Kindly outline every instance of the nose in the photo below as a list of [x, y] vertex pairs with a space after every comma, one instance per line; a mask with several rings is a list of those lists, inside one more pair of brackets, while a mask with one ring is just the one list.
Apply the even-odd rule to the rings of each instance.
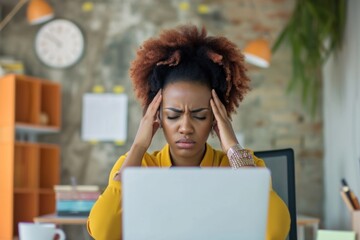
[[184, 116], [181, 120], [179, 128], [179, 132], [182, 134], [186, 135], [190, 134], [194, 132], [194, 130], [191, 120], [189, 116]]

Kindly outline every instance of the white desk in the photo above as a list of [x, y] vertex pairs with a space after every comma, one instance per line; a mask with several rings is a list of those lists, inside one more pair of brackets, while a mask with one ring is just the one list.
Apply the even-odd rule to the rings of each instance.
[[49, 215], [45, 215], [39, 216], [34, 218], [33, 221], [37, 223], [53, 223], [57, 225], [81, 225], [83, 233], [84, 239], [92, 239], [89, 235], [87, 231], [86, 225], [87, 223], [87, 217], [82, 217], [62, 216], [58, 216], [55, 214], [47, 214]]
[[[34, 218], [34, 222], [43, 223], [52, 223], [60, 225], [82, 225], [84, 234], [88, 239], [88, 234], [86, 229], [87, 217], [70, 217], [58, 216], [55, 214], [50, 214], [41, 216]], [[316, 234], [319, 227], [320, 219], [318, 218], [302, 215], [298, 215], [297, 218], [297, 228], [298, 240], [305, 240], [305, 227], [311, 227], [313, 232], [313, 239], [315, 240], [316, 238]]]

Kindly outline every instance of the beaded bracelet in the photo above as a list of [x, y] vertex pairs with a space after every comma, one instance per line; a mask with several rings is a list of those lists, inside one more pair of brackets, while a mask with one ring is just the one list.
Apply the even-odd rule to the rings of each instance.
[[244, 149], [240, 144], [238, 144], [232, 147], [227, 151], [227, 155], [229, 160], [230, 166], [235, 169], [242, 167], [244, 167], [255, 166], [255, 165], [252, 154], [249, 150]]

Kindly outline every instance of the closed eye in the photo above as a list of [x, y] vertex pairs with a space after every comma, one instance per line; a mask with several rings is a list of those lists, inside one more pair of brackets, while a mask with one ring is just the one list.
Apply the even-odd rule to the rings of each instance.
[[205, 117], [194, 116], [195, 119], [201, 120], [205, 120], [207, 118]]
[[179, 116], [167, 116], [167, 119], [172, 120], [179, 118]]

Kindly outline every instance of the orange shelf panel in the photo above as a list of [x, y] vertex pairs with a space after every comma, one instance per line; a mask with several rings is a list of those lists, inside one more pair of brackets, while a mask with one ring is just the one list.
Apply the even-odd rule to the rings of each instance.
[[14, 192], [15, 194], [19, 194], [24, 193], [22, 194], [27, 193], [35, 193], [33, 192], [37, 189], [31, 188], [14, 188]]
[[[15, 119], [15, 108], [13, 107], [15, 103], [15, 75], [7, 75], [1, 78], [0, 79], [0, 94], [1, 98], [0, 105], [0, 128], [5, 127], [13, 127]], [[7, 136], [5, 137], [11, 138], [11, 136]]]
[[18, 235], [18, 223], [21, 222], [32, 222], [34, 217], [36, 217], [38, 212], [38, 197], [35, 191], [31, 193], [22, 193], [14, 194], [14, 212], [13, 233], [14, 235]]
[[39, 124], [39, 120], [40, 118], [39, 114], [40, 110], [40, 82], [24, 79], [20, 78], [16, 78], [15, 95], [15, 122], [22, 123]]
[[16, 136], [21, 136], [22, 139], [37, 139], [31, 137], [46, 133], [56, 133], [60, 131], [61, 121], [61, 85], [44, 79], [22, 75], [10, 74], [0, 77], [0, 160], [2, 160], [0, 188], [0, 240], [12, 240], [18, 237], [18, 222], [32, 222], [36, 216], [55, 212], [55, 194], [52, 186], [60, 183], [60, 149], [57, 145], [22, 142], [16, 141]]
[[39, 165], [40, 169], [39, 174], [40, 177], [39, 182], [39, 187], [42, 189], [46, 189], [53, 190], [53, 186], [59, 183], [60, 175], [60, 150], [58, 146], [57, 145], [45, 144], [41, 144], [40, 147]]
[[14, 188], [32, 188], [34, 189], [38, 187], [38, 164], [39, 150], [38, 145], [34, 144], [15, 142], [14, 161]]
[[56, 212], [56, 204], [55, 193], [53, 192], [51, 193], [40, 193], [39, 198], [39, 215], [51, 214], [52, 213]]
[[55, 193], [54, 189], [52, 188], [53, 189], [45, 188], [41, 188], [40, 190], [39, 188], [39, 193], [42, 194], [51, 194]]
[[13, 181], [10, 180], [13, 179], [13, 167], [14, 169], [13, 160], [13, 155], [14, 153], [13, 148], [13, 144], [0, 144], [0, 157], [2, 164], [0, 171], [1, 180], [0, 183], [0, 213], [1, 211], [0, 224], [1, 228], [0, 235], [0, 239], [10, 239], [13, 233], [12, 229], [13, 215]]
[[40, 110], [42, 115], [44, 113], [46, 122], [45, 123], [39, 122], [43, 125], [60, 128], [61, 124], [61, 111], [60, 113], [61, 108], [61, 104], [60, 99], [61, 89], [60, 85], [48, 82], [43, 81], [41, 87], [41, 99], [40, 101], [41, 105]]

